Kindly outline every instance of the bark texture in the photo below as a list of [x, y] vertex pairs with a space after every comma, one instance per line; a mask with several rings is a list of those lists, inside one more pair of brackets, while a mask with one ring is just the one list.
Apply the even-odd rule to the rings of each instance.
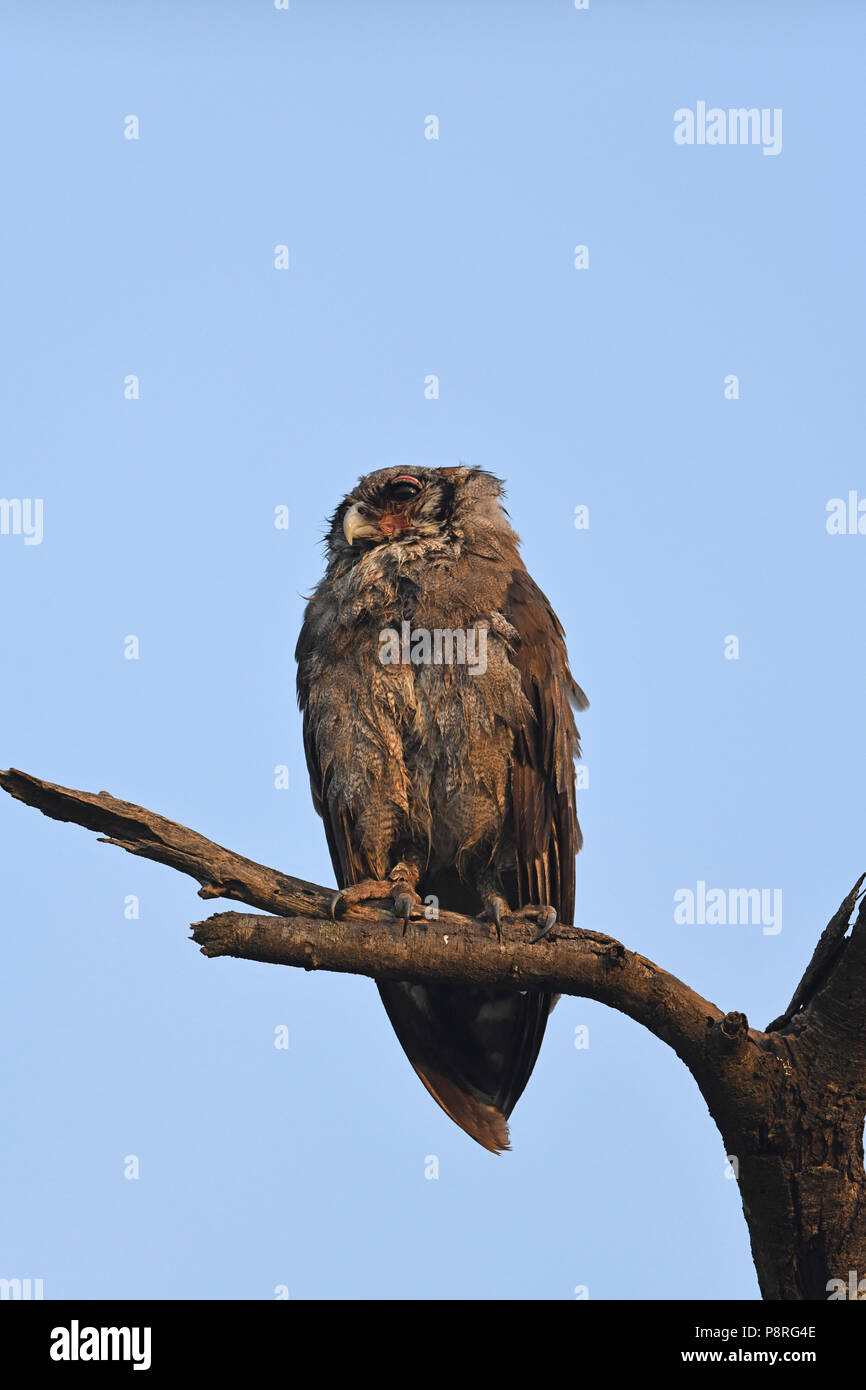
[[199, 896], [228, 898], [262, 910], [269, 915], [223, 912], [193, 925], [192, 933], [203, 954], [367, 976], [380, 982], [395, 979], [540, 989], [595, 999], [630, 1016], [672, 1047], [692, 1073], [720, 1131], [737, 1176], [762, 1296], [774, 1300], [826, 1300], [834, 1286], [866, 1299], [866, 1175], [862, 1140], [866, 1111], [866, 919], [861, 876], [827, 925], [789, 1007], [763, 1031], [751, 1028], [742, 1012], [724, 1012], [666, 971], [607, 935], [558, 925], [545, 940], [529, 945], [530, 927], [504, 920], [500, 940], [493, 926], [452, 912], [412, 921], [404, 936], [388, 901], [353, 904], [339, 922], [330, 918], [332, 890], [269, 868], [237, 854], [168, 819], [104, 793], [94, 794], [63, 788], [14, 769], [0, 773], [0, 787], [49, 816], [100, 832], [103, 840], [188, 874], [200, 882]]

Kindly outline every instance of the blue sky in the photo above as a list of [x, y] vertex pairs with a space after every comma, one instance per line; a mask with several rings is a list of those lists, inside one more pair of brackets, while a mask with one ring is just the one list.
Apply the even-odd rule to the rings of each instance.
[[[0, 534], [4, 622], [1, 764], [146, 805], [252, 857], [323, 883], [332, 881], [323, 831], [310, 802], [294, 696], [293, 652], [304, 600], [320, 573], [323, 520], [363, 471], [390, 465], [481, 465], [505, 479], [526, 562], [565, 624], [573, 668], [592, 705], [580, 721], [590, 786], [582, 794], [577, 923], [615, 935], [760, 1027], [786, 1005], [820, 931], [866, 862], [862, 812], [865, 536], [827, 534], [827, 502], [866, 492], [863, 462], [862, 11], [852, 3], [607, 3], [313, 3], [61, 4], [7, 6], [2, 60], [4, 345], [1, 376], [2, 496], [44, 500], [42, 544]], [[209, 913], [191, 881], [1, 798], [3, 927], [0, 1187], [0, 1276], [43, 1278], [46, 1297], [272, 1298], [421, 1297], [607, 1298], [758, 1297], [745, 1226], [720, 1137], [690, 1076], [670, 1050], [616, 1012], [573, 998], [556, 1008], [534, 1076], [512, 1119], [513, 1153], [495, 1159], [470, 1142], [430, 1100], [401, 1054], [371, 982], [200, 957], [186, 927]], [[674, 144], [674, 111], [697, 104], [782, 110], [783, 150]], [[782, 929], [675, 923], [674, 893], [697, 886], [782, 890]], [[573, 268], [574, 246], [589, 246], [589, 269]], [[272, 525], [279, 504], [291, 509], [287, 532]], [[289, 269], [274, 269], [276, 246], [289, 246]]]

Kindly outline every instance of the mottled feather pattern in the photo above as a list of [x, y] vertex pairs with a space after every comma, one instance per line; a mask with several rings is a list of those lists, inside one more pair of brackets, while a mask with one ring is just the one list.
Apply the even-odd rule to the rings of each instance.
[[[575, 808], [573, 759], [579, 751], [572, 709], [587, 703], [570, 675], [562, 629], [548, 602], [523, 567], [516, 536], [501, 505], [502, 483], [478, 468], [414, 469], [418, 493], [404, 513], [387, 498], [406, 470], [388, 469], [366, 476], [330, 521], [327, 572], [310, 599], [298, 645], [298, 691], [314, 804], [323, 817], [339, 886], [386, 877], [397, 862], [417, 864], [420, 892], [436, 894], [442, 907], [477, 914], [490, 892], [501, 893], [514, 908], [529, 903], [549, 903], [567, 923], [574, 913], [574, 857], [581, 844]], [[508, 1145], [505, 1120], [528, 1080], [544, 1031], [551, 996], [398, 985], [379, 989], [398, 1035], [423, 1083], [455, 1121], [494, 1152]], [[485, 630], [486, 669], [457, 664], [382, 664], [381, 633], [406, 622], [415, 630]], [[350, 507], [360, 508], [365, 523], [365, 544], [350, 544], [343, 527]], [[387, 526], [396, 511], [401, 529]]]

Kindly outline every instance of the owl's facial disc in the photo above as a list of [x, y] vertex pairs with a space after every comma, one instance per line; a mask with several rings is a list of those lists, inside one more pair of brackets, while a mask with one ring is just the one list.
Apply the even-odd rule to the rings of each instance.
[[350, 547], [358, 540], [367, 540], [377, 543], [401, 538], [412, 525], [417, 505], [425, 494], [423, 484], [411, 474], [401, 474], [388, 480], [372, 499], [364, 502], [354, 501], [345, 514], [343, 520], [343, 530]]

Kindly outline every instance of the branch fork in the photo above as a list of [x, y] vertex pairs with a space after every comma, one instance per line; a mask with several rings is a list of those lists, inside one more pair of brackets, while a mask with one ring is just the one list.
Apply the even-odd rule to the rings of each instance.
[[337, 922], [330, 913], [334, 890], [267, 867], [238, 854], [173, 821], [108, 794], [76, 791], [13, 769], [0, 772], [0, 785], [12, 796], [56, 820], [73, 822], [100, 834], [101, 840], [195, 878], [201, 899], [225, 898], [256, 909], [255, 913], [224, 911], [192, 925], [192, 938], [207, 958], [226, 957], [389, 980], [436, 981], [497, 988], [538, 989], [593, 999], [624, 1012], [674, 1049], [695, 1077], [729, 1154], [734, 1156], [762, 1294], [767, 1299], [826, 1299], [831, 1280], [846, 1279], [851, 1268], [866, 1274], [866, 1175], [863, 1157], [863, 1129], [866, 1116], [866, 874], [862, 874], [827, 925], [787, 1009], [763, 1031], [750, 1028], [744, 1012], [724, 1012], [665, 970], [603, 933], [557, 924], [544, 939], [531, 944], [524, 929], [504, 921], [499, 935], [485, 922], [443, 910], [422, 928], [410, 921], [405, 937], [395, 930], [392, 900], [350, 902]]

